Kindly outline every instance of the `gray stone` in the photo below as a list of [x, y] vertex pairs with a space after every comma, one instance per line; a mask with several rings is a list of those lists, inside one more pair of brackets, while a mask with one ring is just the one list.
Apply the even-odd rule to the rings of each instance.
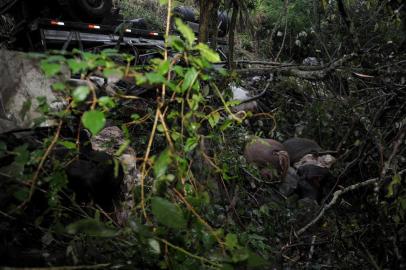
[[[63, 103], [63, 99], [58, 99], [55, 93], [51, 90], [51, 86], [54, 82], [43, 74], [39, 66], [39, 60], [35, 59], [30, 59], [27, 54], [19, 52], [0, 50], [0, 134], [12, 130], [29, 128], [33, 127], [35, 119], [41, 117], [41, 113], [37, 111], [38, 104], [37, 97], [46, 97], [47, 101], [51, 108], [60, 108]], [[42, 125], [48, 126], [53, 124], [53, 121], [47, 120]]]

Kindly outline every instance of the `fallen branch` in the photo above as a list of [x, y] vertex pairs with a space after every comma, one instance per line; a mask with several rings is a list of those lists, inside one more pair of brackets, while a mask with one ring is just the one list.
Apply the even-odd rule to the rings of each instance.
[[[333, 195], [333, 199], [321, 209], [319, 213], [314, 219], [299, 230], [296, 233], [297, 237], [303, 233], [309, 228], [319, 221], [326, 211], [336, 204], [337, 200], [344, 194], [349, 192], [360, 188], [363, 187], [377, 183], [381, 179], [378, 177], [376, 178], [370, 179], [363, 182], [352, 185], [345, 188], [341, 190], [336, 191]], [[397, 173], [400, 175], [406, 172], [406, 169], [399, 172]]]
[[[396, 141], [393, 144], [393, 149], [388, 159], [385, 163], [380, 173], [379, 177], [367, 180], [363, 182], [352, 185], [341, 190], [336, 191], [333, 195], [333, 199], [321, 209], [318, 215], [310, 222], [298, 231], [296, 233], [297, 237], [304, 232], [310, 227], [320, 220], [320, 219], [328, 209], [332, 207], [337, 201], [339, 197], [348, 192], [359, 188], [373, 184], [376, 186], [375, 190], [379, 191], [378, 183], [385, 177], [388, 170], [393, 159], [398, 151], [400, 146], [403, 142], [403, 139], [406, 133], [406, 128], [404, 128], [399, 131]], [[397, 173], [401, 175], [406, 172], [406, 169], [405, 169]], [[360, 157], [361, 151], [359, 152], [358, 158]], [[338, 182], [337, 180], [336, 186]]]
[[[296, 66], [293, 64], [288, 64], [280, 62], [271, 61], [267, 61], [253, 60], [254, 61], [246, 60], [237, 60], [239, 61], [235, 61], [236, 65], [243, 64], [257, 65], [272, 66]], [[216, 64], [224, 64], [228, 63], [225, 61], [221, 61], [223, 62], [219, 62]]]
[[251, 76], [255, 75], [259, 76], [268, 75], [273, 72], [277, 72], [285, 76], [292, 76], [304, 79], [311, 80], [320, 80], [325, 78], [328, 74], [344, 64], [346, 62], [353, 58], [356, 54], [350, 54], [352, 55], [347, 55], [325, 66], [324, 65], [316, 66], [305, 66], [301, 65], [297, 66], [278, 66], [262, 68], [239, 69], [235, 71], [242, 77], [247, 76]]

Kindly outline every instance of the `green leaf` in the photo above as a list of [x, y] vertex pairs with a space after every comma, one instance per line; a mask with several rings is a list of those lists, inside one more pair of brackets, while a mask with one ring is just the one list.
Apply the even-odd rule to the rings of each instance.
[[219, 54], [210, 48], [209, 47], [207, 44], [200, 43], [194, 47], [200, 51], [201, 56], [211, 63], [216, 63], [221, 61]]
[[97, 237], [112, 237], [116, 236], [118, 232], [110, 228], [109, 228], [99, 221], [98, 221], [94, 219], [82, 219], [67, 226], [66, 229], [67, 233], [72, 234], [84, 233], [90, 236]]
[[159, 0], [160, 4], [162, 5], [166, 5], [168, 2], [168, 0]]
[[157, 71], [159, 74], [164, 75], [169, 71], [170, 65], [170, 63], [167, 59], [166, 61], [162, 61], [159, 65]]
[[106, 48], [108, 49], [104, 49], [101, 51], [101, 55], [106, 56], [114, 56], [119, 54], [119, 51], [116, 49], [110, 48]]
[[58, 141], [58, 143], [59, 144], [67, 148], [68, 149], [72, 150], [76, 149], [76, 143], [69, 141], [62, 140]]
[[225, 240], [225, 244], [228, 250], [233, 250], [237, 248], [239, 246], [238, 243], [237, 235], [232, 233], [228, 233], [226, 236]]
[[138, 85], [142, 85], [146, 83], [147, 83], [148, 80], [147, 80], [146, 76], [145, 76], [141, 74], [136, 74], [135, 76], [136, 84]]
[[184, 68], [182, 66], [176, 65], [172, 67], [174, 68], [173, 69], [176, 73], [178, 75], [183, 77], [184, 75]]
[[249, 257], [249, 253], [247, 249], [246, 248], [242, 248], [240, 249], [234, 250], [232, 253], [232, 261], [235, 263], [244, 261], [248, 259]]
[[193, 31], [189, 26], [182, 22], [182, 20], [178, 18], [176, 18], [175, 21], [176, 27], [177, 29], [182, 35], [188, 43], [190, 47], [192, 45], [195, 39], [195, 35]]
[[134, 232], [138, 235], [146, 238], [153, 237], [153, 233], [151, 232], [150, 231], [150, 227], [149, 227], [146, 225], [140, 224], [138, 220], [134, 216], [130, 216], [128, 222], [128, 227]]
[[124, 75], [124, 74], [120, 69], [116, 68], [107, 68], [103, 70], [103, 74], [106, 78], [113, 79], [122, 79]]
[[193, 94], [192, 98], [187, 100], [189, 106], [192, 111], [197, 111], [198, 108], [200, 103], [203, 101], [203, 97], [199, 94]]
[[28, 188], [22, 187], [24, 188], [19, 189], [13, 193], [13, 197], [20, 201], [21, 202], [25, 201], [29, 196], [30, 190]]
[[14, 149], [13, 151], [16, 155], [15, 160], [16, 163], [21, 164], [27, 164], [30, 159], [30, 153], [28, 150], [28, 145], [26, 144], [19, 146]]
[[104, 97], [100, 97], [98, 100], [99, 105], [108, 109], [112, 109], [115, 108], [116, 105], [113, 99], [107, 96], [102, 96]]
[[88, 95], [89, 95], [90, 91], [89, 87], [85, 86], [78, 86], [74, 91], [72, 95], [74, 101], [77, 102], [81, 102], [87, 99]]
[[184, 151], [187, 152], [189, 152], [193, 150], [198, 144], [199, 139], [196, 137], [191, 137], [193, 138], [188, 138], [184, 147]]
[[139, 120], [141, 118], [140, 115], [135, 113], [136, 114], [132, 114], [131, 117], [132, 120], [135, 121]]
[[220, 113], [218, 112], [214, 112], [210, 114], [208, 118], [209, 123], [212, 128], [214, 128], [217, 124], [219, 121], [220, 117]]
[[51, 207], [56, 207], [59, 205], [61, 196], [59, 194], [61, 190], [67, 186], [68, 180], [66, 175], [64, 171], [54, 171], [52, 175], [50, 176], [45, 178], [45, 181], [49, 183], [49, 187], [50, 187], [47, 193], [48, 197], [48, 205]]
[[161, 252], [160, 246], [158, 241], [152, 238], [148, 239], [148, 244], [151, 250], [154, 254], [160, 254]]
[[222, 125], [221, 124], [220, 130], [223, 131], [224, 131], [233, 125], [233, 120], [229, 119], [226, 119]]
[[172, 36], [169, 36], [168, 40], [170, 47], [171, 47], [176, 51], [180, 52], [184, 51], [185, 45], [183, 41], [179, 37], [170, 35]]
[[61, 82], [57, 82], [57, 83], [52, 84], [52, 89], [55, 91], [63, 91], [65, 88], [65, 84]]
[[174, 111], [169, 111], [171, 112], [167, 115], [167, 119], [170, 120], [174, 120], [178, 117], [179, 117], [180, 114], [178, 110], [172, 110]]
[[89, 129], [90, 131], [93, 135], [97, 135], [104, 127], [106, 122], [106, 119], [104, 113], [96, 110], [92, 110], [84, 113], [82, 117], [82, 122], [85, 128]]
[[162, 224], [170, 228], [175, 229], [181, 229], [186, 228], [186, 221], [183, 215], [182, 211], [178, 206], [167, 200], [163, 198], [159, 197], [153, 197], [151, 200], [151, 206], [152, 212], [158, 221]]
[[171, 137], [175, 142], [181, 139], [181, 133], [174, 131], [172, 131], [170, 135]]
[[391, 182], [388, 186], [388, 190], [386, 195], [385, 197], [387, 198], [391, 198], [394, 194], [394, 189], [396, 186], [401, 184], [401, 178], [399, 174], [395, 174], [397, 175], [394, 175]]
[[157, 130], [162, 133], [165, 131], [164, 128], [165, 127], [161, 124], [158, 124], [157, 126]]
[[168, 148], [161, 153], [159, 157], [155, 162], [153, 168], [154, 174], [157, 179], [163, 176], [166, 172], [168, 167], [171, 162], [171, 154]]
[[145, 75], [145, 76], [148, 80], [150, 84], [160, 84], [164, 82], [165, 80], [165, 79], [161, 74], [153, 72], [151, 72], [146, 74]]
[[60, 62], [58, 63], [65, 61], [65, 57], [61, 55], [50, 55], [52, 56], [48, 56], [46, 59], [47, 62]]
[[37, 97], [36, 97], [38, 104], [37, 110], [38, 110], [44, 114], [45, 114], [49, 113], [50, 109], [49, 104], [48, 106], [47, 98], [44, 96], [39, 96]]
[[115, 156], [121, 156], [128, 147], [130, 144], [130, 140], [126, 139], [128, 140], [126, 140], [120, 145], [119, 149], [115, 152]]
[[60, 72], [61, 68], [61, 64], [56, 63], [52, 63], [45, 61], [41, 61], [41, 65], [40, 63], [41, 68], [45, 74], [46, 76], [50, 77], [55, 75]]
[[188, 71], [186, 72], [184, 80], [182, 84], [182, 92], [184, 92], [189, 89], [196, 80], [198, 73], [195, 68], [191, 67], [193, 68], [188, 69]]
[[68, 59], [67, 61], [68, 65], [71, 70], [73, 74], [77, 74], [87, 69], [87, 66], [86, 62], [76, 59]]

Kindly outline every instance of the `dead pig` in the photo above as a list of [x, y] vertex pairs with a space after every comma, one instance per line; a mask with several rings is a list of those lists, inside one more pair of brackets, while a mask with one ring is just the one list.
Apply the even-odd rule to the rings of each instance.
[[297, 194], [302, 198], [310, 198], [320, 202], [323, 195], [323, 191], [328, 183], [333, 179], [329, 169], [335, 161], [335, 158], [322, 149], [316, 141], [304, 138], [292, 138], [285, 141], [283, 144], [287, 151], [290, 157], [291, 165], [294, 167], [299, 178]]
[[275, 174], [283, 179], [286, 177], [289, 166], [289, 156], [284, 146], [279, 142], [275, 140], [271, 139], [254, 138], [253, 140], [246, 145], [244, 152], [244, 156], [248, 163], [256, 165], [260, 170], [261, 176], [265, 178], [271, 179], [275, 177]]

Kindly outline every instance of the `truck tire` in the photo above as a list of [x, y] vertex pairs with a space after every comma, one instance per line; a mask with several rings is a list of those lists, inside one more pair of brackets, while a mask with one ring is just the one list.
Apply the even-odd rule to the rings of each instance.
[[73, 18], [71, 19], [79, 20], [87, 22], [100, 22], [107, 16], [111, 13], [112, 7], [112, 0], [60, 0], [62, 6], [66, 7], [70, 16]]
[[223, 38], [221, 37], [225, 37], [228, 34], [230, 21], [228, 14], [225, 12], [219, 12], [218, 15], [219, 28], [218, 33], [218, 37]]
[[184, 6], [178, 6], [173, 9], [173, 14], [177, 17], [181, 18], [183, 21], [187, 22], [197, 22], [198, 20], [198, 16], [196, 12], [193, 8]]

